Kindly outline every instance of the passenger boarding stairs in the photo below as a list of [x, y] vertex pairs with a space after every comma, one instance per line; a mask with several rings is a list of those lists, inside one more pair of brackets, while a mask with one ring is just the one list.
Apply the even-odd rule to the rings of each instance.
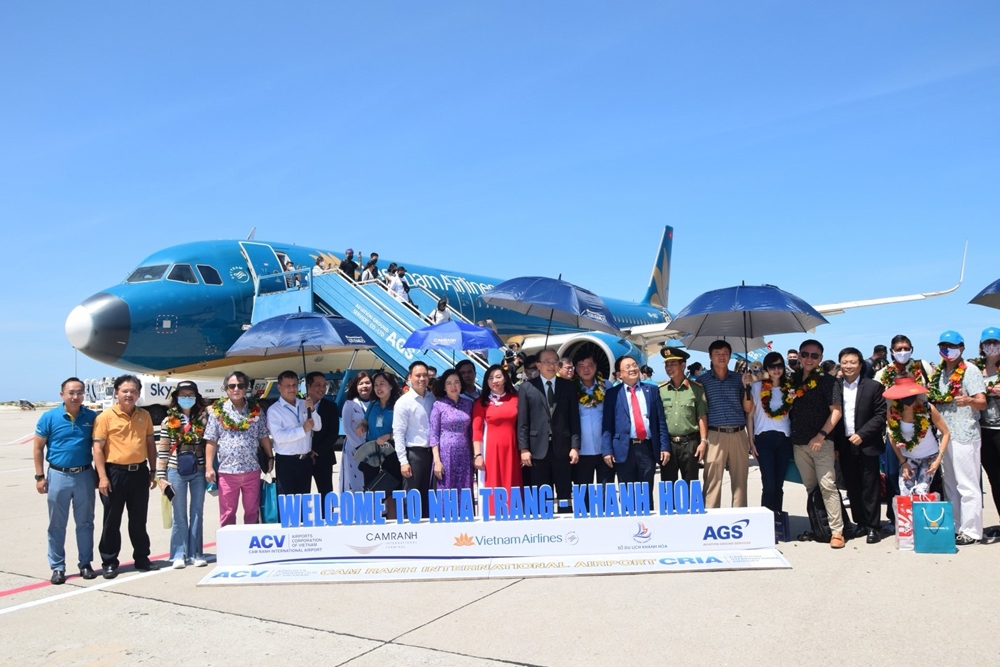
[[[381, 281], [358, 283], [350, 280], [338, 271], [314, 275], [305, 269], [269, 277], [270, 282], [256, 292], [252, 323], [284, 313], [313, 310], [341, 316], [364, 329], [379, 345], [372, 351], [398, 374], [405, 378], [411, 362], [419, 360], [437, 368], [439, 374], [466, 358], [476, 367], [477, 385], [482, 386], [488, 363], [500, 363], [503, 358], [503, 350], [489, 350], [486, 364], [479, 356], [459, 351], [413, 350], [404, 348], [405, 341], [413, 331], [430, 325], [425, 315], [435, 309], [440, 297], [419, 285], [411, 285], [409, 294], [418, 312], [393, 298]], [[449, 307], [451, 318], [469, 322], [461, 313]]]

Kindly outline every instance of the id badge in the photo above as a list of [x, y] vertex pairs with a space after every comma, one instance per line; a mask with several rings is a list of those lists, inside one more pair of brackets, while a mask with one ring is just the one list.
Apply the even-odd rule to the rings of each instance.
[[376, 420], [375, 424], [376, 428], [381, 428], [383, 424], [383, 415], [379, 414]]

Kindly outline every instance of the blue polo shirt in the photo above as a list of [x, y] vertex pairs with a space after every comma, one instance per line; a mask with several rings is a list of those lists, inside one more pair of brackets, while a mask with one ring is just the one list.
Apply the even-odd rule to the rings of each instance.
[[742, 377], [739, 373], [729, 370], [724, 380], [719, 380], [714, 371], [710, 369], [696, 379], [704, 387], [708, 403], [708, 425], [718, 427], [737, 427], [746, 425], [746, 416], [742, 406], [742, 396], [743, 392]]
[[64, 406], [60, 405], [42, 414], [36, 425], [35, 434], [46, 439], [46, 460], [51, 464], [67, 468], [84, 466], [93, 463], [93, 445], [92, 432], [97, 413], [83, 406], [75, 419], [67, 413]]

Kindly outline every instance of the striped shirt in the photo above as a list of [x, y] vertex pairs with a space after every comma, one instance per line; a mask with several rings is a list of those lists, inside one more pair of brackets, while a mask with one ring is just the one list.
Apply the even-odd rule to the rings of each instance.
[[716, 427], [737, 427], [746, 425], [746, 415], [742, 407], [742, 398], [743, 388], [741, 375], [733, 371], [728, 371], [725, 379], [721, 380], [715, 375], [714, 371], [710, 370], [696, 379], [704, 388], [708, 403], [708, 425]]
[[[197, 458], [197, 465], [199, 470], [205, 470], [205, 448], [204, 439], [193, 445], [174, 446], [179, 444], [169, 438], [165, 425], [167, 421], [165, 418], [160, 428], [160, 434], [156, 444], [157, 453], [156, 476], [160, 479], [167, 479], [167, 468], [177, 468], [177, 454], [181, 449], [194, 451]], [[181, 412], [182, 429], [188, 426], [189, 418]]]

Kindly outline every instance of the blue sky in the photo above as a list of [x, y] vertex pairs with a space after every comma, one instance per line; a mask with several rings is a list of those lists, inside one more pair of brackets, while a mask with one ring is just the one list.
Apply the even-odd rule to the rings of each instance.
[[[0, 11], [0, 128], [0, 208], [7, 249], [0, 326], [0, 400], [55, 398], [59, 382], [74, 370], [74, 353], [62, 330], [71, 307], [127, 275], [142, 258], [163, 247], [194, 239], [242, 238], [255, 226], [257, 237], [364, 251], [503, 278], [548, 271], [610, 297], [641, 298], [664, 223], [676, 228], [670, 309], [675, 312], [702, 291], [738, 283], [773, 283], [815, 304], [942, 289], [957, 282], [963, 243], [971, 240], [965, 282], [957, 293], [927, 302], [859, 310], [835, 317], [816, 334], [832, 352], [852, 343], [864, 351], [902, 331], [914, 338], [918, 355], [933, 356], [937, 333], [954, 327], [975, 341], [981, 328], [1000, 324], [1000, 312], [966, 303], [998, 274], [993, 236], [1000, 209], [1000, 5], [994, 2], [787, 3], [548, 2], [460, 3], [6, 3]], [[105, 367], [79, 356], [82, 376], [105, 374]], [[800, 338], [775, 337], [782, 351]]]

